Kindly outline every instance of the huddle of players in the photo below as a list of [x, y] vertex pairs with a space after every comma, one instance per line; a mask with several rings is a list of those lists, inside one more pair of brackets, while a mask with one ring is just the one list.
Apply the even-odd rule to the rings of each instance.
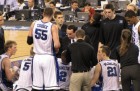
[[[101, 60], [93, 69], [91, 73], [93, 73], [92, 75], [93, 77], [91, 83], [91, 87], [94, 86], [92, 89], [94, 91], [100, 91], [102, 89], [106, 91], [106, 90], [110, 90], [119, 91], [120, 87], [119, 86], [119, 67], [118, 62], [109, 58], [110, 52], [109, 48], [107, 46], [103, 46], [99, 48], [99, 52], [98, 55], [100, 56], [100, 60]], [[22, 61], [21, 68], [20, 66], [19, 78], [13, 85], [13, 90], [15, 91], [19, 91], [25, 89], [31, 91], [32, 87], [32, 78], [31, 74], [32, 62], [34, 53], [31, 50], [31, 56], [28, 58]], [[69, 89], [71, 70], [71, 63], [67, 64], [66, 61], [66, 57], [65, 59], [66, 54], [66, 50], [62, 52], [61, 57], [62, 58], [58, 58], [59, 70], [59, 83], [60, 89], [68, 91]], [[98, 82], [100, 77], [101, 75], [104, 78], [102, 82]], [[102, 87], [101, 85], [103, 85], [103, 89]]]

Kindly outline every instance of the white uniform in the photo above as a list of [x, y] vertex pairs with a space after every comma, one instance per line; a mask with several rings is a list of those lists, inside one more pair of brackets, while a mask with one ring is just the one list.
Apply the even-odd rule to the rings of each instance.
[[59, 71], [59, 83], [60, 89], [67, 90], [69, 90], [70, 78], [72, 72], [71, 71], [71, 62], [67, 65], [65, 65], [63, 64], [61, 59], [59, 58], [58, 57]]
[[139, 64], [140, 62], [140, 44], [139, 37], [138, 28], [140, 25], [140, 21], [135, 25], [133, 25], [132, 30], [132, 42], [136, 45], [138, 46], [139, 50], [139, 54], [138, 58]]
[[59, 74], [57, 70], [58, 64], [56, 60], [55, 61], [56, 57], [55, 58], [53, 48], [52, 35], [51, 31], [52, 23], [50, 22], [43, 22], [40, 20], [39, 20], [35, 22], [33, 30], [33, 44], [34, 42], [33, 48], [33, 52], [34, 50], [35, 54], [33, 62], [33, 86], [32, 86], [34, 89], [41, 90], [44, 88], [46, 90], [55, 89], [59, 89], [58, 84], [58, 74]]
[[101, 72], [103, 79], [103, 91], [108, 91], [113, 90], [118, 91], [119, 89], [119, 69], [118, 62], [113, 60], [104, 60], [100, 62], [99, 62], [102, 68], [102, 72]]
[[3, 91], [10, 91], [12, 88], [13, 83], [7, 80], [6, 75], [4, 70], [2, 70], [2, 62], [4, 58], [9, 58], [9, 56], [5, 54], [1, 54], [3, 55], [0, 55], [0, 87], [2, 90]]
[[20, 70], [19, 79], [14, 83], [13, 87], [13, 91], [18, 91], [16, 90], [21, 91], [23, 90], [21, 89], [28, 89], [26, 90], [31, 91], [32, 87], [32, 77], [31, 73], [32, 69], [32, 63], [33, 57], [30, 57], [22, 61]]

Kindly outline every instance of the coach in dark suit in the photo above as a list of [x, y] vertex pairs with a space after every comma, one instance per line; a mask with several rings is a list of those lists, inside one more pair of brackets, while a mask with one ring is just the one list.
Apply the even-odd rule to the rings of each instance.
[[[68, 46], [73, 43], [76, 42], [75, 33], [78, 28], [74, 25], [69, 25], [67, 28], [66, 32], [67, 36], [62, 39], [62, 43], [61, 44], [62, 50], [68, 49], [67, 48]], [[85, 37], [84, 41], [90, 44], [90, 40], [89, 36], [85, 36]]]
[[54, 0], [55, 3], [59, 3], [63, 5], [64, 6], [69, 6], [70, 2], [70, 0]]

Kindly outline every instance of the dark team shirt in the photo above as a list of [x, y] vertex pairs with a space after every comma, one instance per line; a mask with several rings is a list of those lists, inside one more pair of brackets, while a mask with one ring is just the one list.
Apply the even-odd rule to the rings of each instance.
[[100, 42], [105, 45], [109, 46], [111, 50], [115, 49], [120, 43], [120, 39], [122, 30], [126, 28], [128, 28], [127, 22], [126, 21], [124, 17], [117, 15], [116, 16], [114, 19], [110, 20], [108, 18], [104, 20], [101, 22], [100, 35]]
[[67, 50], [67, 55], [66, 57], [68, 62], [72, 61], [70, 62], [72, 62], [72, 66], [71, 68], [73, 72], [75, 71], [79, 72], [78, 71], [82, 72], [83, 71], [89, 71], [91, 67], [95, 66], [97, 63], [97, 58], [95, 54], [94, 48], [89, 44], [87, 43], [83, 40], [79, 39], [80, 40], [76, 40], [78, 41], [74, 43], [69, 46]]
[[119, 55], [119, 50], [120, 46], [116, 48], [116, 52], [115, 50], [116, 54], [115, 52], [116, 56], [115, 55], [114, 59], [118, 59], [119, 63], [120, 61], [121, 67], [122, 69], [123, 67], [133, 65], [138, 64], [138, 59], [139, 51], [138, 47], [134, 44], [131, 43], [129, 47], [128, 48], [127, 52], [122, 56]]

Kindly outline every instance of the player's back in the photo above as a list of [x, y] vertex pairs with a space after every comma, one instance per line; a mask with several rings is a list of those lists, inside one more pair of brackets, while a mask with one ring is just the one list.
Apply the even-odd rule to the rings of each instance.
[[40, 20], [37, 21], [36, 20], [34, 25], [33, 32], [33, 42], [34, 44], [33, 49], [34, 47], [33, 51], [37, 54], [50, 54], [50, 56], [53, 52], [52, 47], [53, 43], [52, 42], [52, 36], [51, 32], [52, 24], [51, 22], [44, 22]]
[[20, 70], [19, 78], [15, 83], [14, 85], [17, 85], [17, 88], [15, 87], [17, 89], [24, 88], [31, 88], [32, 86], [32, 79], [31, 72], [32, 66], [31, 68], [32, 64], [32, 61], [33, 57], [30, 57], [26, 59], [22, 61], [22, 62]]
[[118, 62], [114, 60], [104, 60], [100, 62], [102, 69], [102, 73], [101, 74], [103, 77], [103, 90], [119, 90], [119, 69]]
[[71, 63], [67, 64], [68, 65], [63, 64], [61, 59], [59, 57], [58, 61], [59, 67], [59, 77], [60, 75], [59, 80], [59, 85], [61, 89], [63, 89], [68, 90], [70, 82], [71, 68]]

